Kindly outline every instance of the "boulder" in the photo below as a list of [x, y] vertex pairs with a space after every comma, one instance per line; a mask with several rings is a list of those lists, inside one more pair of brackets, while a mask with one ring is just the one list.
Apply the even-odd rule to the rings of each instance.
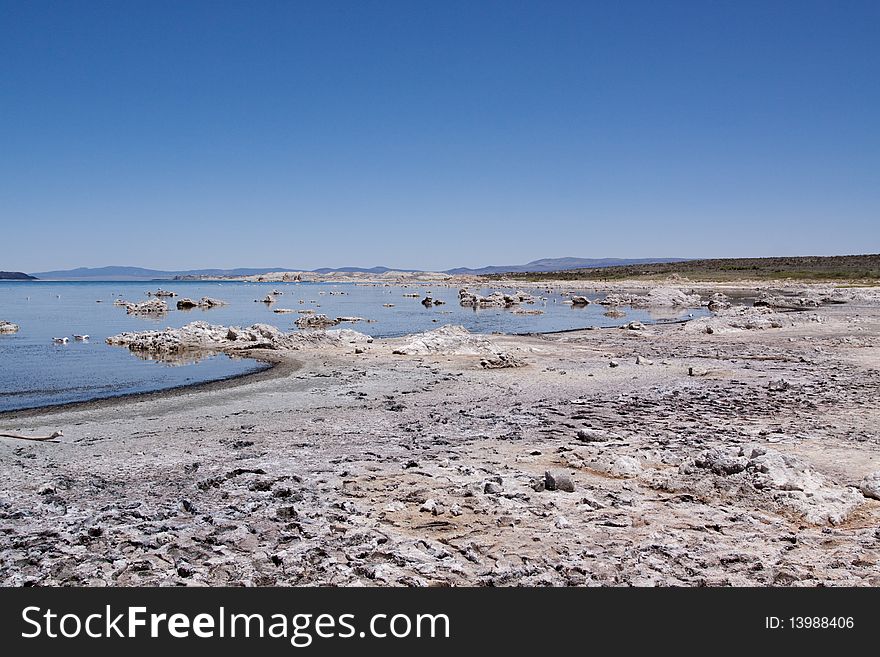
[[749, 459], [739, 453], [719, 448], [713, 448], [699, 456], [694, 462], [697, 467], [709, 469], [719, 475], [729, 475], [744, 471], [749, 463]]
[[499, 494], [503, 493], [503, 486], [499, 483], [495, 481], [489, 481], [484, 484], [484, 493], [491, 494]]
[[704, 453], [693, 462], [696, 467], [708, 469], [722, 477], [736, 476], [745, 478], [756, 489], [762, 491], [781, 507], [799, 515], [811, 524], [841, 524], [864, 502], [864, 492], [851, 487], [837, 485], [822, 474], [814, 471], [797, 458], [759, 445], [747, 445], [739, 448], [714, 448]]
[[394, 348], [393, 353], [403, 355], [460, 355], [481, 357], [481, 366], [485, 369], [514, 367], [525, 364], [512, 353], [503, 349], [488, 337], [471, 333], [461, 326], [447, 325], [434, 330], [409, 336], [404, 343]]
[[574, 484], [569, 475], [562, 473], [551, 473], [550, 471], [546, 471], [544, 475], [544, 486], [545, 490], [552, 491], [574, 492], [575, 488]]
[[481, 359], [480, 364], [483, 369], [500, 369], [525, 366], [525, 362], [509, 353], [499, 352], [485, 357]]
[[615, 436], [604, 430], [599, 429], [585, 428], [577, 431], [576, 436], [579, 441], [586, 442], [606, 442], [612, 439]]
[[712, 312], [717, 312], [723, 310], [729, 309], [731, 305], [726, 295], [719, 292], [713, 294], [710, 298], [707, 305], [708, 309]]
[[775, 295], [763, 290], [753, 304], [756, 307], [766, 307], [774, 309], [802, 309], [819, 307], [823, 303], [821, 298], [815, 296], [805, 297]]
[[637, 458], [630, 456], [624, 455], [601, 460], [596, 463], [596, 468], [599, 470], [616, 477], [626, 478], [638, 476], [643, 470], [640, 462]]

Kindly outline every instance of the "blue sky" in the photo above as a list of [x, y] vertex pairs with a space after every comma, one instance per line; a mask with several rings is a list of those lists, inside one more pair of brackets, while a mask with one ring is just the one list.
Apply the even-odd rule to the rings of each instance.
[[31, 2], [0, 0], [0, 269], [27, 270], [118, 264], [162, 268], [379, 265], [426, 269], [517, 263], [543, 257], [717, 257], [880, 252], [880, 2], [545, 1], [269, 2]]

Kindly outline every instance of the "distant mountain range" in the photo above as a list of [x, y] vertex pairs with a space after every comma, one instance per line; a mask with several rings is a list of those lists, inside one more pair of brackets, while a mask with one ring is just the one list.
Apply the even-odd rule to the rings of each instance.
[[67, 270], [60, 270], [32, 273], [36, 278], [47, 280], [114, 280], [121, 281], [130, 280], [134, 281], [141, 280], [172, 279], [177, 276], [246, 276], [262, 274], [271, 271], [299, 271], [282, 268], [248, 268], [226, 269], [206, 269], [171, 271], [122, 266], [108, 266], [97, 268], [87, 268], [83, 267]]
[[562, 258], [551, 258], [535, 260], [524, 265], [512, 265], [486, 266], [474, 269], [468, 268], [459, 268], [447, 270], [443, 273], [462, 275], [475, 275], [496, 274], [516, 272], [546, 272], [579, 269], [599, 268], [640, 264], [678, 262], [688, 260], [684, 258], [656, 258], [634, 259], [608, 258], [595, 259], [585, 258], [564, 257]]
[[22, 272], [14, 272], [0, 271], [0, 280], [33, 280], [34, 277]]
[[[275, 267], [253, 268], [179, 270], [175, 271], [159, 270], [122, 266], [110, 266], [98, 268], [81, 268], [32, 273], [31, 277], [46, 280], [115, 280], [119, 281], [166, 280], [178, 277], [211, 277], [252, 276], [272, 272], [295, 272], [304, 270]], [[500, 265], [477, 268], [458, 268], [446, 270], [442, 273], [464, 275], [498, 274], [512, 272], [537, 272], [562, 271], [574, 269], [607, 267], [637, 264], [679, 262], [686, 260], [682, 258], [657, 258], [635, 259], [605, 258], [598, 259], [565, 257], [536, 260], [523, 265]], [[310, 272], [324, 274], [338, 272], [365, 273], [379, 274], [391, 271], [413, 272], [418, 270], [389, 268], [382, 266], [372, 268], [352, 267], [314, 269]], [[27, 275], [15, 273], [11, 277], [27, 277]]]

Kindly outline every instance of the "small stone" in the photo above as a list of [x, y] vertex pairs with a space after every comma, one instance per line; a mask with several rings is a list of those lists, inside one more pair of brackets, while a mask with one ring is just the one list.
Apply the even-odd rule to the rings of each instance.
[[564, 529], [570, 527], [571, 523], [563, 516], [558, 516], [555, 520], [555, 526], [559, 529]]
[[491, 494], [500, 494], [504, 491], [502, 485], [494, 481], [487, 481], [484, 486], [484, 493]]
[[609, 365], [611, 368], [615, 368], [619, 366], [619, 362], [613, 359], [611, 361], [610, 359]]
[[278, 509], [276, 514], [279, 519], [292, 519], [298, 517], [298, 513], [295, 507], [291, 506], [286, 506]]
[[578, 440], [584, 442], [606, 442], [610, 440], [609, 435], [604, 430], [591, 429], [586, 429], [578, 430], [576, 435]]
[[559, 490], [565, 492], [574, 492], [575, 488], [574, 484], [569, 475], [562, 473], [553, 474], [549, 471], [546, 471], [544, 477], [544, 483], [546, 490], [552, 491]]
[[719, 448], [713, 448], [700, 455], [695, 461], [695, 466], [702, 468], [709, 469], [720, 475], [731, 475], [744, 471], [749, 463], [749, 458], [741, 455], [736, 451]]
[[594, 510], [605, 508], [606, 505], [599, 501], [594, 498], [588, 496], [581, 499], [580, 503], [589, 507]]
[[428, 512], [433, 513], [436, 515], [435, 511], [438, 505], [435, 499], [428, 499], [421, 505], [420, 510], [422, 512]]
[[460, 505], [456, 503], [450, 508], [450, 512], [453, 516], [457, 517], [462, 515], [463, 511]]

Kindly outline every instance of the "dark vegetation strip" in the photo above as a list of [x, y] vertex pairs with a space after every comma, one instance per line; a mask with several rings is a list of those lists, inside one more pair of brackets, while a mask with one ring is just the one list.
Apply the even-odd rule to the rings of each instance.
[[865, 255], [707, 259], [668, 263], [656, 263], [548, 272], [526, 272], [486, 275], [487, 280], [511, 279], [532, 281], [553, 280], [586, 280], [607, 281], [631, 279], [646, 279], [677, 275], [696, 281], [781, 280], [789, 279], [811, 281], [854, 281], [868, 283], [880, 280], [880, 254]]

